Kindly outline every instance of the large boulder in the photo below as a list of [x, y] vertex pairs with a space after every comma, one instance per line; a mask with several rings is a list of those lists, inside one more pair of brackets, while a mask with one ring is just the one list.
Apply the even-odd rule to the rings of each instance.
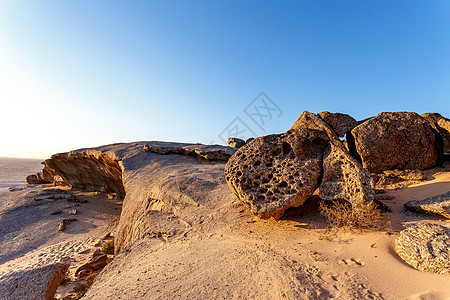
[[438, 113], [425, 113], [420, 115], [427, 120], [433, 128], [434, 129], [439, 133], [443, 140], [444, 148], [444, 152], [449, 153], [450, 153], [450, 119], [444, 117]]
[[287, 208], [301, 206], [318, 186], [321, 175], [322, 162], [325, 149], [328, 145], [328, 138], [322, 131], [301, 129], [299, 130], [291, 130], [283, 134], [266, 136], [255, 139], [252, 143], [241, 148], [230, 158], [225, 168], [226, 179], [231, 189], [242, 202], [248, 204], [252, 212], [262, 218], [272, 218], [279, 219]]
[[350, 115], [339, 113], [331, 113], [327, 111], [325, 111], [318, 114], [320, 118], [324, 120], [336, 133], [339, 137], [344, 137], [346, 133], [350, 131], [355, 127], [358, 125], [357, 121], [352, 117]]
[[373, 184], [369, 173], [348, 152], [343, 146], [336, 134], [323, 120], [305, 110], [290, 130], [284, 134], [261, 137], [239, 149], [228, 161], [225, 171], [227, 182], [237, 197], [243, 202], [249, 205], [252, 212], [262, 218], [280, 218], [288, 207], [299, 207], [318, 187], [320, 197], [324, 200], [345, 200], [354, 205], [359, 205], [367, 203], [373, 200]]
[[365, 168], [374, 173], [380, 173], [385, 170], [396, 169], [416, 169], [423, 170], [434, 166], [443, 155], [442, 146], [439, 141], [440, 139], [428, 122], [416, 113], [410, 112], [383, 112], [354, 128], [348, 136], [348, 140], [350, 152], [357, 157]]
[[450, 274], [450, 229], [440, 225], [423, 223], [410, 226], [401, 232], [399, 237], [395, 240], [395, 249], [397, 253], [403, 260], [416, 269], [423, 271], [444, 274]]

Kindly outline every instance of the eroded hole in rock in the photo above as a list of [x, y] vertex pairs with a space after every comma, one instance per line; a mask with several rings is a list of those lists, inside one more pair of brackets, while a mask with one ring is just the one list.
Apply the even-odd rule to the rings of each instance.
[[281, 183], [280, 181], [279, 187], [282, 188], [286, 188], [288, 185], [286, 181], [282, 181]]
[[286, 155], [293, 151], [291, 146], [286, 142], [283, 142], [282, 145], [283, 152], [284, 156], [288, 156]]

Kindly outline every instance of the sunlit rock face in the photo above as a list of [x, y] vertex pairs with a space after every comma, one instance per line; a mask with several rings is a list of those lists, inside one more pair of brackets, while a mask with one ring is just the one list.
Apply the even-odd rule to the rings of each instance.
[[262, 218], [271, 218], [279, 219], [287, 208], [301, 206], [318, 187], [320, 197], [324, 200], [345, 200], [352, 204], [360, 204], [373, 201], [373, 184], [369, 172], [357, 161], [347, 151], [332, 128], [315, 114], [305, 111], [298, 119], [290, 130], [280, 135], [271, 135], [255, 139], [252, 143], [241, 147], [228, 161], [225, 171], [226, 179], [230, 187], [238, 198], [249, 206], [253, 213]]
[[442, 145], [438, 135], [424, 118], [413, 112], [384, 112], [355, 127], [348, 138], [350, 152], [358, 157], [365, 168], [374, 173], [380, 173], [385, 170], [398, 169], [413, 169], [423, 170], [435, 166], [439, 160], [443, 155]]

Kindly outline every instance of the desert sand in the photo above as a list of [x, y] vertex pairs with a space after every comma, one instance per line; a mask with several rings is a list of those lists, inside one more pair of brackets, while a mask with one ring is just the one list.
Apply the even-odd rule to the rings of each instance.
[[26, 177], [31, 174], [40, 171], [42, 168], [41, 159], [32, 159], [12, 158], [0, 157], [0, 191], [4, 191], [11, 187], [22, 185], [26, 184]]

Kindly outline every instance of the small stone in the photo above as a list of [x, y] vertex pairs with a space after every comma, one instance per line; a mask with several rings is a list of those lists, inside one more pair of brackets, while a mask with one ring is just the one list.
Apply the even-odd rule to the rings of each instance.
[[103, 253], [103, 255], [96, 256], [92, 258], [89, 262], [81, 266], [76, 270], [75, 275], [77, 278], [81, 278], [85, 276], [94, 271], [96, 271], [102, 269], [107, 265], [108, 261], [107, 255]]
[[247, 143], [243, 140], [238, 138], [229, 137], [227, 142], [230, 146], [235, 148], [239, 148], [245, 145]]
[[61, 220], [58, 225], [58, 231], [64, 231], [66, 228], [66, 222], [65, 220]]
[[50, 215], [56, 215], [61, 213], [63, 211], [59, 210], [56, 210], [52, 212], [51, 211]]
[[73, 210], [69, 210], [68, 213], [72, 215], [76, 215], [77, 214], [77, 210], [75, 209], [71, 209]]

